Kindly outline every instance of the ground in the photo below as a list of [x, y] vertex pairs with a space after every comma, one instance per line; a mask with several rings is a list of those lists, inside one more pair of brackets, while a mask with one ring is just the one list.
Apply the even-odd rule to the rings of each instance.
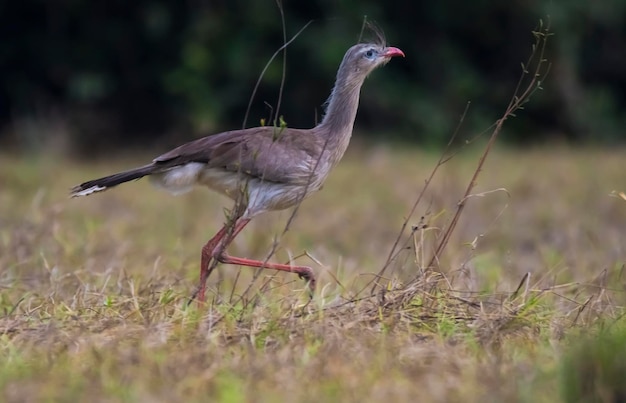
[[[410, 147], [355, 146], [332, 174], [322, 190], [301, 204], [287, 232], [283, 231], [292, 211], [268, 214], [255, 220], [229, 249], [233, 255], [264, 259], [276, 244], [273, 260], [310, 265], [319, 277], [317, 291], [310, 302], [304, 282], [293, 275], [263, 271], [254, 282], [252, 269], [223, 266], [210, 278], [207, 305], [187, 304], [197, 283], [200, 248], [224, 221], [231, 202], [202, 188], [177, 198], [153, 189], [145, 179], [87, 198], [68, 199], [68, 189], [79, 182], [145, 163], [151, 156], [134, 156], [111, 161], [69, 161], [61, 157], [0, 155], [0, 395], [3, 401], [224, 401], [418, 401], [422, 402], [475, 401], [618, 401], [626, 396], [621, 378], [626, 366], [625, 286], [626, 212], [623, 150], [570, 149], [563, 147], [492, 151], [443, 254], [428, 268], [437, 239], [448, 225], [478, 162], [479, 150], [466, 150], [442, 166], [411, 216], [410, 212], [439, 156]], [[392, 251], [404, 223], [406, 228]]]

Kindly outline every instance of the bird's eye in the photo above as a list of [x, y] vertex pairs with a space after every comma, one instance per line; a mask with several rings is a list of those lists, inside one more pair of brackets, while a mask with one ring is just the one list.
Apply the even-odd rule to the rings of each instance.
[[365, 57], [369, 59], [373, 58], [374, 54], [374, 50], [371, 49], [369, 50], [365, 53]]

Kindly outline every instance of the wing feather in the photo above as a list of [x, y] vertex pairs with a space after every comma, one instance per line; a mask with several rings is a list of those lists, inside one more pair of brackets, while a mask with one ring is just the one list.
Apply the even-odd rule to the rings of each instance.
[[295, 185], [300, 184], [306, 184], [316, 163], [322, 152], [323, 146], [320, 141], [320, 137], [312, 134], [310, 130], [267, 127], [257, 127], [248, 129], [226, 132], [192, 141], [168, 152], [154, 159], [154, 163], [166, 169], [172, 167], [194, 162], [206, 163], [209, 168], [217, 168], [268, 181]]

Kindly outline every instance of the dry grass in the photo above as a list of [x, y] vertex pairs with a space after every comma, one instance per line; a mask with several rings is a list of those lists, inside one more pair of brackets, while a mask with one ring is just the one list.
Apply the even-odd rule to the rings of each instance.
[[[320, 276], [318, 292], [309, 305], [304, 283], [293, 276], [264, 273], [246, 294], [253, 271], [223, 265], [210, 279], [209, 305], [201, 310], [185, 301], [196, 285], [200, 247], [224, 221], [223, 207], [231, 203], [202, 189], [176, 198], [153, 189], [143, 180], [95, 197], [68, 200], [67, 188], [83, 180], [136, 164], [141, 158], [103, 163], [69, 163], [56, 159], [1, 156], [0, 191], [0, 392], [4, 401], [381, 401], [571, 401], [589, 392], [602, 401], [615, 401], [617, 395], [599, 381], [576, 395], [567, 394], [589, 362], [570, 352], [569, 345], [583, 334], [596, 334], [607, 328], [623, 330], [626, 201], [609, 193], [625, 189], [623, 151], [553, 149], [493, 152], [439, 265], [441, 272], [425, 270], [437, 234], [446, 224], [476, 165], [477, 155], [468, 152], [446, 164], [410, 223], [415, 229], [401, 239], [403, 247], [380, 282], [386, 292], [363, 290], [383, 265], [403, 221], [437, 157], [414, 150], [353, 149], [319, 193], [306, 200], [273, 259], [310, 264]], [[290, 214], [285, 212], [262, 216], [240, 235], [230, 249], [235, 255], [265, 257]], [[559, 362], [569, 357], [569, 373]], [[314, 258], [296, 257], [306, 251]]]

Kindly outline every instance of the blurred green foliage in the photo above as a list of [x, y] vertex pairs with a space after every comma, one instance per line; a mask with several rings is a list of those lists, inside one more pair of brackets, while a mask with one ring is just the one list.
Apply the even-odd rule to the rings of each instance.
[[[561, 388], [564, 401], [569, 402], [623, 402], [626, 398], [626, 385], [624, 381], [624, 374], [626, 370], [626, 331], [620, 327], [613, 329], [603, 329], [598, 335], [584, 335], [575, 340], [574, 345], [565, 353], [561, 368]], [[619, 326], [619, 321], [614, 324]]]
[[[625, 140], [626, 114], [621, 112], [626, 106], [626, 2], [619, 0], [590, 1], [578, 0], [503, 2], [495, 0], [422, 2], [361, 0], [285, 2], [284, 9], [288, 39], [310, 20], [315, 20], [287, 49], [286, 80], [280, 113], [291, 127], [312, 127], [323, 112], [322, 106], [332, 86], [334, 75], [345, 50], [359, 40], [364, 15], [384, 29], [389, 43], [406, 51], [406, 60], [395, 60], [365, 83], [357, 127], [366, 134], [436, 145], [447, 141], [468, 101], [472, 104], [464, 126], [470, 134], [484, 129], [502, 113], [512, 93], [533, 40], [531, 32], [541, 18], [549, 18], [554, 32], [547, 56], [554, 65], [542, 92], [538, 93], [518, 119], [509, 123], [504, 139], [521, 143], [560, 139], [584, 142], [614, 143]], [[212, 132], [241, 127], [250, 95], [262, 68], [283, 41], [280, 13], [275, 1], [197, 0], [182, 2], [150, 0], [91, 2], [85, 0], [29, 1], [0, 3], [0, 110], [1, 140], [23, 142], [23, 122], [61, 120], [69, 143], [78, 148], [96, 150], [123, 142], [137, 145], [141, 141], [175, 143]], [[282, 55], [273, 62], [260, 85], [247, 125], [252, 126], [274, 113], [281, 85]]]

